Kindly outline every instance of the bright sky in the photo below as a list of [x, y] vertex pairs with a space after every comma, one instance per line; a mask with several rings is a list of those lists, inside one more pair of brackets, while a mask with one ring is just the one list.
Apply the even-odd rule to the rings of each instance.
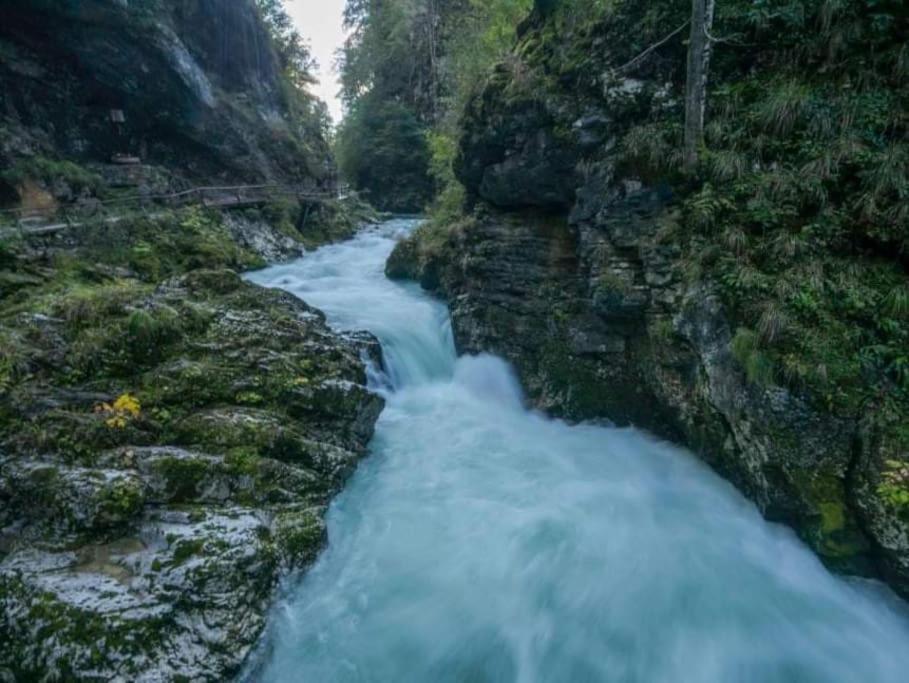
[[339, 85], [334, 67], [335, 52], [342, 45], [345, 36], [342, 25], [343, 11], [345, 0], [285, 0], [286, 10], [294, 20], [301, 35], [311, 43], [312, 51], [320, 66], [320, 84], [313, 89], [316, 95], [327, 103], [335, 124], [342, 119], [342, 106], [338, 97]]

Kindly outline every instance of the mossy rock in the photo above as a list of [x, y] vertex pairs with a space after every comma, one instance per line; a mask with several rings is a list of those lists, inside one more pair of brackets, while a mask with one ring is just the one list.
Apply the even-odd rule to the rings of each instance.
[[184, 277], [183, 281], [192, 292], [212, 292], [218, 294], [227, 294], [235, 291], [242, 286], [242, 280], [236, 271], [224, 269], [220, 270], [196, 270]]
[[273, 536], [282, 562], [289, 566], [300, 568], [312, 563], [317, 557], [327, 538], [327, 530], [320, 510], [304, 510], [306, 511], [282, 513], [275, 518]]

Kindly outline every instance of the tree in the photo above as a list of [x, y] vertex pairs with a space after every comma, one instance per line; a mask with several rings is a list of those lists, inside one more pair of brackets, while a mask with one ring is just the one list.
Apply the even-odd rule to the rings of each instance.
[[345, 178], [361, 191], [374, 206], [383, 210], [412, 213], [421, 211], [431, 198], [433, 189], [428, 173], [429, 153], [425, 129], [408, 106], [371, 93], [355, 102], [339, 128], [335, 148], [339, 164]]
[[256, 0], [256, 4], [263, 22], [268, 30], [281, 63], [282, 68], [290, 81], [298, 90], [303, 91], [316, 82], [313, 73], [318, 70], [318, 65], [313, 57], [305, 40], [294, 27], [292, 20], [284, 8], [283, 0]]
[[711, 53], [711, 40], [710, 33], [713, 23], [715, 7], [715, 0], [692, 0], [692, 9], [690, 39], [688, 52], [685, 109], [684, 141], [683, 160], [686, 171], [691, 172], [696, 168], [699, 158], [699, 153], [704, 141], [704, 132], [707, 86]]

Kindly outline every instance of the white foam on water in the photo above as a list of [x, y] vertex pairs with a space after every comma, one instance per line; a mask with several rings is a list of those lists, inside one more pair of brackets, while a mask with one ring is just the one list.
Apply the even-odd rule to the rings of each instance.
[[516, 376], [503, 360], [490, 356], [456, 358], [446, 307], [414, 286], [388, 282], [382, 271], [396, 237], [415, 227], [413, 222], [393, 221], [343, 244], [326, 247], [293, 263], [251, 274], [251, 281], [285, 289], [324, 310], [338, 329], [368, 329], [382, 341], [390, 377], [384, 389], [389, 403], [378, 424], [370, 455], [328, 513], [330, 546], [272, 616], [267, 635], [267, 660], [254, 679], [274, 682], [679, 683], [902, 683], [909, 679], [909, 622], [902, 604], [878, 584], [833, 577], [788, 529], [765, 522], [752, 504], [690, 454], [635, 430], [568, 425], [525, 410]]

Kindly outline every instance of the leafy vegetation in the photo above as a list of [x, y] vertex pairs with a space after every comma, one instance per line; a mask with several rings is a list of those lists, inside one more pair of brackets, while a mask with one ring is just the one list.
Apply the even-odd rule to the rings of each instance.
[[50, 159], [42, 156], [34, 156], [20, 161], [12, 167], [0, 173], [0, 179], [15, 187], [20, 186], [27, 181], [35, 181], [50, 185], [63, 181], [76, 194], [86, 193], [96, 195], [102, 190], [103, 184], [100, 176], [71, 161]]
[[141, 414], [141, 404], [137, 398], [128, 393], [124, 393], [117, 398], [112, 404], [106, 403], [99, 404], [95, 409], [96, 412], [105, 416], [105, 424], [112, 429], [121, 429], [125, 428], [129, 420], [138, 418]]
[[312, 132], [327, 138], [330, 132], [331, 121], [326, 104], [310, 93], [309, 88], [317, 82], [314, 74], [319, 68], [307, 42], [295, 28], [293, 21], [284, 8], [284, 0], [255, 0], [256, 5], [265, 26], [271, 38], [285, 76], [285, 97], [290, 108], [294, 112], [299, 123]]
[[373, 0], [348, 0], [345, 18], [352, 32], [341, 56], [342, 93], [349, 112], [338, 133], [337, 152], [341, 170], [378, 208], [409, 211], [423, 210], [435, 197], [435, 212], [447, 212], [450, 217], [460, 210], [463, 194], [452, 170], [458, 134], [458, 118], [470, 94], [492, 66], [507, 54], [515, 40], [515, 27], [531, 8], [532, 0], [394, 0], [386, 3]]
[[[784, 384], [815, 399], [823, 408], [853, 416], [882, 394], [894, 397], [909, 415], [909, 337], [907, 271], [909, 264], [909, 91], [905, 4], [881, 0], [726, 0], [717, 4], [704, 150], [693, 177], [682, 170], [686, 46], [683, 35], [661, 42], [688, 19], [689, 5], [662, 0], [656, 2], [540, 0], [513, 48], [499, 53], [502, 66], [467, 90], [471, 105], [457, 104], [450, 135], [431, 141], [435, 161], [455, 158], [465, 125], [485, 126], [486, 98], [502, 97], [501, 107], [539, 106], [554, 114], [553, 133], [574, 145], [573, 123], [590, 111], [607, 111], [614, 145], [576, 150], [580, 169], [588, 176], [617, 162], [619, 176], [670, 187], [683, 213], [682, 226], [673, 235], [689, 278], [710, 280], [717, 287], [738, 330], [733, 349], [748, 377], [757, 385]], [[456, 222], [460, 197], [454, 192], [437, 201], [445, 221]], [[448, 165], [432, 166], [443, 188]]]
[[339, 164], [347, 179], [357, 188], [361, 189], [366, 199], [380, 209], [404, 212], [419, 212], [433, 194], [432, 184], [427, 172], [429, 157], [424, 127], [420, 125], [413, 112], [404, 105], [396, 102], [377, 102], [370, 96], [354, 104], [339, 134], [336, 149]]
[[900, 512], [909, 511], [909, 464], [899, 461], [888, 461], [883, 476], [883, 482], [878, 489], [878, 493], [885, 502], [893, 508]]

